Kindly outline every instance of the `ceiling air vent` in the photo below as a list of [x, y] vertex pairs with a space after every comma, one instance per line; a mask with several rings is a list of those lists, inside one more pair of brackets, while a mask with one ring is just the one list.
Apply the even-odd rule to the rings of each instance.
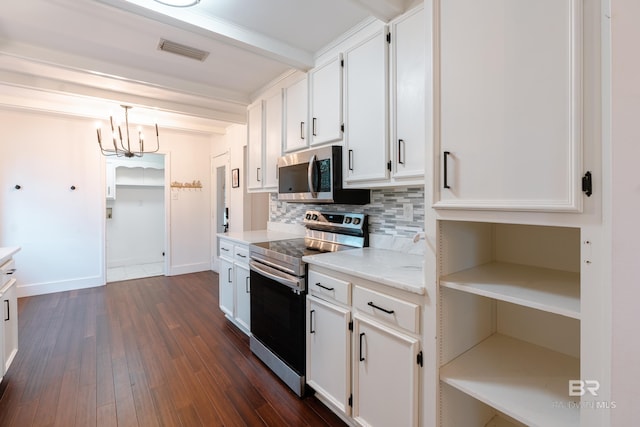
[[195, 48], [174, 42], [164, 39], [160, 39], [158, 46], [159, 50], [176, 54], [200, 61], [204, 61], [210, 53], [196, 48]]

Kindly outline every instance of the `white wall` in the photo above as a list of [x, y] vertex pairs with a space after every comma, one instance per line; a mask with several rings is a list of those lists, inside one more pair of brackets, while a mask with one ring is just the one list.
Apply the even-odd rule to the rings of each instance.
[[640, 160], [640, 58], [638, 51], [640, 36], [640, 3], [636, 0], [612, 0], [612, 77], [612, 122], [611, 175], [612, 200], [611, 213], [612, 241], [611, 245], [612, 287], [612, 400], [616, 402], [616, 409], [612, 410], [611, 426], [625, 426], [638, 425], [640, 418], [640, 341], [636, 328], [640, 320], [639, 310], [640, 298], [640, 232], [639, 228], [640, 206], [640, 178], [637, 171]]
[[[0, 145], [0, 246], [19, 246], [23, 249], [15, 257], [18, 267], [18, 294], [23, 296], [103, 285], [105, 281], [105, 223], [104, 158], [100, 155], [95, 138], [95, 119], [22, 110], [2, 109], [0, 113], [0, 127], [2, 131]], [[169, 180], [182, 182], [201, 181], [204, 188], [196, 190], [180, 190], [170, 194], [169, 274], [179, 274], [210, 269], [210, 185], [209, 162], [212, 134], [166, 129], [160, 125], [161, 151], [170, 158]], [[20, 190], [13, 189], [16, 184], [23, 186]], [[75, 191], [70, 190], [71, 185], [78, 187]]]
[[[80, 288], [100, 285], [104, 282], [103, 265], [104, 260], [103, 223], [102, 159], [91, 137], [96, 134], [92, 120], [19, 111], [0, 110], [0, 128], [3, 132], [0, 147], [0, 246], [19, 246], [23, 248], [16, 256], [19, 295], [53, 292], [61, 288]], [[14, 190], [15, 185], [21, 185], [21, 190]], [[76, 191], [69, 190], [72, 185], [77, 187]]]

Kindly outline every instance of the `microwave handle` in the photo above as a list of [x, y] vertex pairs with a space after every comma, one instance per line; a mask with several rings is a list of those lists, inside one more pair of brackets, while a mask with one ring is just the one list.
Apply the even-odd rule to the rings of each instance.
[[308, 176], [307, 174], [309, 192], [310, 192], [313, 198], [317, 198], [317, 193], [315, 190], [313, 183], [313, 178], [315, 166], [316, 156], [316, 154], [312, 155], [309, 161], [308, 168]]

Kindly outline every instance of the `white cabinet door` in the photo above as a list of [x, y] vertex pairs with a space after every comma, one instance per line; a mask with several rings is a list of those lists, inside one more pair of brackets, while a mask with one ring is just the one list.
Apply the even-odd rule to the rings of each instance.
[[235, 281], [236, 303], [236, 308], [235, 317], [236, 321], [240, 326], [245, 328], [247, 332], [250, 331], [250, 271], [248, 267], [235, 263]]
[[283, 95], [280, 90], [278, 93], [265, 100], [264, 106], [265, 110], [265, 122], [264, 165], [264, 176], [263, 189], [276, 189], [278, 184], [277, 179], [277, 161], [282, 152], [283, 106], [282, 99]]
[[345, 107], [345, 150], [343, 162], [346, 170], [345, 179], [348, 185], [360, 181], [388, 179], [388, 152], [387, 148], [388, 134], [388, 77], [388, 43], [386, 39], [387, 30], [385, 29], [373, 35], [344, 53], [345, 69], [344, 103]]
[[353, 347], [354, 374], [353, 407], [353, 417], [359, 424], [369, 426], [418, 426], [418, 368], [417, 359], [419, 348], [419, 340], [354, 314]]
[[307, 124], [308, 98], [308, 90], [307, 77], [284, 89], [285, 107], [285, 127], [286, 131], [284, 145], [284, 151], [288, 152], [307, 148], [308, 144], [307, 134], [308, 128]]
[[350, 333], [349, 329], [350, 315], [350, 310], [324, 301], [313, 296], [307, 296], [307, 367], [306, 376], [307, 382], [316, 392], [330, 401], [346, 415], [350, 415], [349, 397], [351, 393], [350, 382], [351, 366], [350, 351]]
[[3, 312], [4, 340], [3, 351], [4, 373], [8, 370], [18, 351], [18, 319], [17, 302], [16, 279], [11, 279], [6, 286], [2, 296]]
[[116, 178], [115, 165], [107, 160], [106, 165], [106, 200], [116, 200]]
[[261, 101], [248, 107], [247, 117], [248, 123], [247, 127], [248, 135], [247, 143], [248, 147], [247, 185], [247, 189], [261, 189], [263, 185], [264, 170], [263, 165], [263, 143], [264, 139], [263, 128], [263, 102]]
[[310, 71], [309, 76], [310, 97], [311, 145], [315, 145], [342, 140], [342, 105], [343, 101], [342, 96], [342, 58], [340, 55], [333, 60]]
[[390, 62], [391, 112], [392, 135], [391, 144], [392, 162], [393, 166], [392, 175], [395, 180], [406, 178], [420, 178], [424, 177], [425, 139], [425, 25], [424, 10], [422, 7], [404, 16], [391, 24], [391, 58]]
[[219, 260], [219, 301], [220, 309], [228, 316], [232, 318], [234, 317], [234, 267], [233, 262], [221, 257]]
[[439, 3], [439, 74], [440, 166], [440, 192], [436, 207], [518, 210], [575, 211], [581, 210], [580, 178], [581, 174], [581, 40], [582, 28], [580, 0], [543, 0], [532, 2], [515, 2], [504, 0], [447, 0]]

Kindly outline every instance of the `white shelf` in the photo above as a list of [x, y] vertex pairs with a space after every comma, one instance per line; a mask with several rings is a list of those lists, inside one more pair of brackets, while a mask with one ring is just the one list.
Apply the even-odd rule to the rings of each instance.
[[440, 285], [445, 287], [496, 299], [573, 318], [580, 319], [580, 277], [578, 273], [500, 262], [492, 262], [445, 276], [440, 279]]
[[579, 406], [579, 400], [568, 396], [568, 380], [580, 378], [579, 359], [519, 340], [498, 334], [494, 334], [440, 369], [440, 380], [507, 415], [517, 421], [528, 425], [549, 427], [556, 426], [561, 427], [580, 426]]
[[164, 187], [164, 183], [141, 183], [121, 182], [117, 182], [116, 185], [118, 187], [148, 187], [157, 188]]

